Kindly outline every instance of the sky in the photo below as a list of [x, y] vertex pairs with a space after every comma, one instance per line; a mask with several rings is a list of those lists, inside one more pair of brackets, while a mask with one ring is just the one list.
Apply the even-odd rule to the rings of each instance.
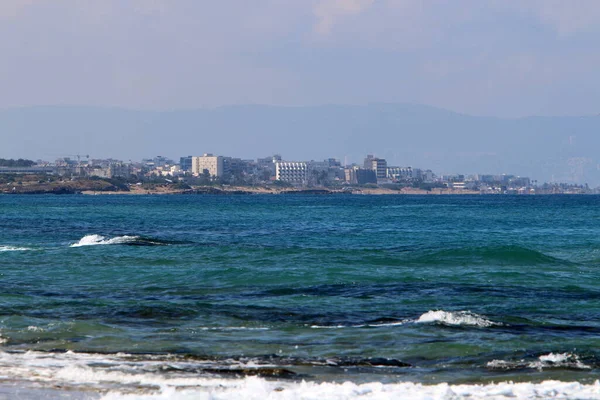
[[516, 117], [531, 115], [597, 115], [600, 111], [600, 0], [200, 0], [0, 0], [0, 108], [39, 105], [84, 105], [156, 110], [209, 107], [238, 104], [307, 105], [334, 104], [363, 104], [380, 102], [424, 104], [473, 115]]

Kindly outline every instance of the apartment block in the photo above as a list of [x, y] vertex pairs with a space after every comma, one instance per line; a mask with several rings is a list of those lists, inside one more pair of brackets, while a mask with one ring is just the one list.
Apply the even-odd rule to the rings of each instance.
[[211, 177], [219, 177], [223, 176], [224, 168], [223, 157], [219, 156], [215, 156], [211, 154], [206, 153], [200, 157], [192, 157], [192, 169], [191, 167], [192, 174], [197, 176], [204, 174], [206, 170]]
[[305, 185], [308, 180], [308, 166], [306, 162], [289, 162], [281, 161], [275, 163], [276, 171], [276, 179], [280, 181], [290, 183], [294, 185]]

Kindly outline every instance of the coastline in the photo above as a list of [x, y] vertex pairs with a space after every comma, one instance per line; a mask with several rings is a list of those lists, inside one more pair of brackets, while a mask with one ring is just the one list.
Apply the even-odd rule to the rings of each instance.
[[405, 188], [398, 190], [383, 188], [349, 188], [339, 189], [317, 188], [275, 188], [260, 186], [255, 187], [243, 186], [201, 186], [188, 189], [175, 189], [166, 185], [147, 188], [132, 186], [127, 190], [122, 190], [110, 188], [112, 190], [67, 186], [43, 188], [44, 187], [22, 188], [18, 191], [0, 191], [0, 194], [22, 195], [33, 194], [62, 194], [105, 195], [200, 195], [204, 194], [219, 195], [336, 195], [342, 194], [347, 195], [479, 195], [481, 192], [461, 189], [435, 189], [430, 191], [412, 188]]
[[332, 188], [319, 187], [309, 188], [280, 187], [276, 186], [197, 186], [185, 188], [178, 188], [168, 184], [154, 185], [147, 187], [135, 185], [124, 186], [124, 185], [117, 186], [104, 182], [99, 183], [95, 181], [88, 185], [87, 182], [77, 181], [70, 181], [50, 184], [35, 184], [15, 186], [0, 186], [0, 195], [27, 195], [44, 194], [67, 195], [405, 195], [434, 196], [495, 195], [517, 195], [521, 196], [542, 195], [589, 195], [595, 193], [559, 192], [522, 193], [489, 193], [473, 190], [453, 188], [435, 188], [428, 190], [409, 187], [394, 189], [383, 187], [354, 187]]
[[137, 376], [116, 373], [108, 374], [100, 372], [97, 377], [75, 367], [64, 376], [58, 379], [52, 372], [52, 383], [31, 377], [0, 383], [0, 399], [10, 399], [15, 398], [27, 400], [41, 399], [104, 400], [125, 399], [142, 400], [174, 398], [189, 399], [204, 398], [227, 399], [321, 399], [351, 399], [355, 398], [374, 399], [401, 398], [443, 400], [462, 398], [493, 399], [515, 399], [566, 398], [600, 399], [600, 382], [584, 383], [574, 381], [546, 380], [539, 382], [522, 382], [504, 381], [489, 383], [466, 383], [452, 384], [444, 382], [429, 384], [400, 380], [394, 383], [382, 383], [377, 381], [358, 383], [350, 380], [343, 382], [295, 381], [248, 376], [235, 378], [225, 378], [218, 376], [182, 376], [175, 378], [160, 377], [145, 373]]

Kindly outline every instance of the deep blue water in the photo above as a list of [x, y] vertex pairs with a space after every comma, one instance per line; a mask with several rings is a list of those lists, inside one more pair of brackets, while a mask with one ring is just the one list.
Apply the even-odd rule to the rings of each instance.
[[0, 351], [11, 353], [32, 350], [58, 354], [70, 349], [76, 353], [133, 354], [140, 358], [210, 361], [210, 367], [197, 367], [192, 373], [216, 374], [214, 368], [231, 367], [232, 360], [279, 366], [309, 380], [464, 382], [567, 380], [596, 381], [600, 365], [600, 196], [313, 196], [291, 195], [217, 196], [114, 196], [0, 196], [0, 339]]

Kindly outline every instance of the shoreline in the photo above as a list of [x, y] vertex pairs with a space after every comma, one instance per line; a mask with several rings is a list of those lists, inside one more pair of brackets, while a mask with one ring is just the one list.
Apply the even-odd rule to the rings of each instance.
[[493, 196], [526, 196], [569, 195], [593, 195], [594, 193], [490, 193], [463, 189], [439, 188], [428, 190], [412, 188], [393, 189], [380, 187], [375, 188], [346, 187], [341, 189], [319, 188], [302, 188], [255, 186], [257, 187], [243, 186], [199, 186], [187, 189], [175, 189], [167, 185], [144, 188], [137, 186], [131, 186], [126, 190], [114, 187], [101, 189], [79, 185], [66, 185], [47, 187], [36, 185], [19, 187], [18, 190], [3, 190], [0, 186], [0, 195], [42, 195], [46, 194], [65, 195], [85, 195], [89, 196], [98, 195], [320, 195], [390, 195], [449, 196], [484, 195]]
[[566, 398], [600, 399], [600, 385], [598, 381], [586, 383], [555, 379], [547, 379], [539, 382], [533, 381], [513, 381], [509, 379], [490, 383], [453, 383], [443, 382], [427, 384], [399, 379], [398, 381], [385, 383], [378, 381], [357, 382], [350, 380], [343, 382], [319, 381], [294, 381], [250, 376], [225, 378], [220, 376], [181, 377], [177, 379], [143, 374], [137, 377], [117, 374], [113, 374], [113, 380], [108, 379], [104, 374], [97, 378], [85, 374], [77, 379], [70, 376], [62, 379], [36, 380], [38, 379], [10, 380], [0, 383], [0, 399], [16, 398], [26, 400], [45, 399], [98, 400], [107, 399], [147, 399], [183, 398], [258, 399], [264, 398], [284, 400], [292, 398], [313, 399], [333, 398], [340, 399], [366, 398], [370, 399], [393, 398], [436, 399], [443, 400], [453, 398], [501, 399]]
[[97, 190], [85, 188], [78, 188], [66, 187], [43, 189], [37, 187], [29, 189], [21, 187], [19, 191], [0, 191], [0, 195], [34, 195], [38, 194], [77, 195], [201, 195], [205, 194], [214, 195], [480, 195], [480, 191], [473, 191], [458, 189], [437, 189], [429, 191], [420, 189], [408, 188], [397, 190], [382, 188], [352, 188], [338, 189], [316, 188], [276, 188], [235, 186], [225, 187], [203, 186], [190, 189], [174, 189], [167, 187], [158, 187], [149, 189], [133, 187], [128, 190]]

